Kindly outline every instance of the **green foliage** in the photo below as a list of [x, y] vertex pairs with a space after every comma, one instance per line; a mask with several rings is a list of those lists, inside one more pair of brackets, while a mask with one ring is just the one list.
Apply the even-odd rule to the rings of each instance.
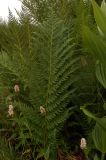
[[[93, 114], [83, 107], [81, 107], [81, 108], [85, 115], [86, 115], [92, 119], [94, 119], [96, 121], [96, 125], [95, 125], [93, 130], [92, 133], [93, 140], [96, 147], [102, 154], [101, 155], [101, 160], [104, 160], [105, 159], [106, 147], [106, 126], [105, 128], [106, 124], [106, 117], [99, 118]], [[99, 159], [99, 158], [96, 154], [94, 158], [95, 159]]]
[[[106, 131], [104, 131], [102, 127], [97, 123], [93, 131], [93, 138], [95, 145], [99, 151], [100, 150], [102, 153], [106, 153]], [[104, 117], [100, 119], [100, 123], [104, 126], [106, 126], [106, 117]]]
[[101, 30], [106, 37], [106, 28], [105, 30], [106, 26], [106, 16], [104, 10], [105, 6], [105, 2], [102, 2], [102, 8], [101, 8], [96, 4], [94, 0], [92, 2], [94, 12], [94, 16], [97, 24], [98, 26], [98, 28], [99, 26]]
[[[93, 149], [94, 153], [90, 155], [90, 159], [99, 159], [98, 153], [94, 158], [95, 153], [93, 141], [91, 138], [91, 132], [95, 125], [94, 134], [98, 126], [105, 133], [106, 127], [99, 117], [103, 117], [105, 108], [104, 91], [96, 79], [97, 75], [98, 79], [104, 87], [106, 87], [105, 68], [106, 48], [105, 33], [104, 10], [105, 2], [102, 3], [102, 9], [93, 1], [93, 6], [95, 18], [98, 26], [98, 35], [85, 26], [83, 27], [84, 22], [91, 28], [95, 29], [95, 24], [93, 24], [92, 9], [90, 3], [83, 3], [83, 1], [67, 0], [58, 1], [54, 0], [40, 1], [42, 0], [22, 0], [23, 4], [22, 13], [17, 12], [19, 16], [18, 21], [9, 10], [9, 19], [8, 23], [0, 23], [0, 85], [1, 83], [0, 92], [0, 140], [3, 139], [0, 150], [2, 151], [0, 154], [3, 160], [12, 159], [28, 160], [37, 159], [54, 160], [57, 156], [57, 151], [60, 157], [64, 157], [63, 154], [68, 154], [68, 152], [73, 151], [77, 154], [83, 153], [80, 148], [80, 138], [85, 137], [89, 141], [87, 150], [89, 153]], [[81, 108], [85, 114], [84, 116], [80, 110], [80, 106], [84, 106], [91, 107], [89, 111], [83, 107]], [[89, 49], [88, 51], [82, 43], [82, 31], [84, 42]], [[9, 115], [11, 110], [9, 108], [13, 107], [13, 114]], [[95, 64], [96, 62], [96, 75], [95, 77]], [[96, 127], [93, 119], [97, 122]], [[91, 110], [96, 113], [97, 114], [92, 114]], [[62, 149], [64, 153], [58, 152]], [[97, 135], [93, 136], [95, 140]]]
[[23, 9], [25, 14], [29, 15], [29, 17], [33, 18], [33, 22], [34, 21], [37, 23], [42, 23], [47, 17], [50, 14], [51, 10], [52, 9], [53, 9], [55, 13], [58, 17], [62, 19], [67, 23], [69, 23], [71, 18], [72, 21], [72, 17], [79, 16], [76, 14], [79, 7], [80, 2], [79, 0], [73, 1], [75, 0], [63, 0], [59, 1], [55, 0], [42, 0], [44, 1], [38, 0], [29, 0], [31, 1], [25, 0], [19, 0], [21, 1], [23, 5]]
[[[52, 160], [56, 155], [56, 151], [57, 141], [58, 135], [64, 123], [69, 116], [69, 112], [67, 106], [70, 101], [72, 95], [77, 88], [73, 87], [77, 79], [76, 76], [76, 72], [79, 68], [78, 64], [79, 58], [75, 53], [75, 46], [72, 29], [64, 25], [64, 21], [58, 18], [52, 10], [51, 15], [41, 24], [34, 25], [29, 22], [27, 18], [23, 18], [20, 25], [10, 13], [10, 20], [8, 24], [6, 35], [4, 37], [8, 40], [8, 45], [4, 44], [1, 40], [2, 48], [0, 59], [0, 68], [1, 76], [0, 74], [1, 81], [6, 84], [4, 91], [5, 93], [5, 88], [8, 89], [8, 94], [2, 99], [7, 102], [4, 105], [5, 107], [12, 103], [14, 110], [14, 116], [11, 120], [15, 125], [15, 129], [11, 132], [9, 138], [12, 137], [12, 142], [15, 138], [19, 140], [15, 142], [15, 147], [14, 149], [23, 155], [30, 146], [29, 140], [31, 143], [31, 145], [36, 147], [38, 145], [40, 151], [42, 147], [45, 153], [42, 155], [47, 158], [49, 156]], [[14, 93], [14, 88], [15, 84], [19, 86], [19, 93]], [[32, 146], [32, 150], [30, 154], [35, 157], [36, 154]], [[50, 148], [50, 152], [47, 157], [46, 154], [48, 150], [48, 146]], [[23, 151], [20, 150], [21, 146], [23, 149]], [[10, 100], [8, 100], [8, 96]]]
[[6, 141], [2, 140], [1, 139], [0, 146], [0, 159], [5, 160], [19, 160], [16, 156], [15, 152], [14, 152], [12, 147], [10, 146], [8, 147], [6, 143], [8, 143]]
[[[90, 30], [88, 27], [84, 27], [84, 39], [85, 43], [88, 47], [91, 52], [92, 52], [95, 57], [97, 61], [96, 70], [96, 75], [101, 84], [106, 88], [105, 80], [106, 74], [105, 76], [106, 72], [105, 74], [106, 70], [105, 72], [106, 65], [105, 61], [106, 55], [106, 46], [105, 35], [106, 21], [106, 17], [103, 11], [104, 10], [100, 8], [95, 2], [94, 0], [92, 3], [93, 4], [94, 14], [97, 25], [99, 29], [100, 34], [103, 34], [101, 35], [103, 36], [97, 35], [91, 31]], [[105, 4], [103, 1], [102, 6], [103, 9], [103, 2], [105, 6]]]
[[[64, 23], [53, 17], [53, 18], [50, 17], [47, 22], [40, 26], [39, 25], [38, 31], [34, 33], [33, 41], [34, 45], [34, 53], [38, 52], [36, 56], [34, 58], [36, 63], [33, 63], [30, 77], [31, 77], [30, 81], [31, 89], [30, 87], [31, 93], [31, 98], [36, 108], [35, 112], [37, 120], [35, 122], [36, 130], [35, 132], [38, 138], [37, 139], [38, 142], [44, 144], [44, 146], [48, 146], [50, 144], [55, 143], [55, 139], [57, 134], [60, 129], [62, 124], [66, 119], [68, 117], [68, 113], [66, 107], [70, 100], [72, 94], [75, 90], [76, 89], [72, 89], [72, 86], [75, 81], [73, 75], [78, 68], [76, 65], [78, 58], [76, 58], [73, 51], [74, 49], [74, 43], [72, 38], [69, 37], [71, 37], [71, 33], [66, 29], [68, 28], [64, 28]], [[46, 111], [46, 115], [43, 115], [45, 116], [39, 114], [40, 109], [40, 105], [44, 107]], [[42, 32], [45, 31], [44, 33]]]
[[99, 118], [86, 109], [83, 107], [81, 107], [81, 108], [84, 113], [84, 114], [93, 119], [102, 127], [105, 132], [106, 130], [106, 125], [105, 127], [104, 122], [103, 124], [100, 120], [100, 118]]
[[[106, 18], [104, 10], [105, 6], [105, 2], [103, 0], [101, 7], [101, 8], [97, 5], [95, 1], [92, 1], [92, 2], [94, 13], [95, 20], [97, 24], [98, 34], [99, 32], [98, 36], [95, 32], [92, 32], [89, 28], [84, 26], [84, 43], [88, 48], [89, 50], [92, 54], [94, 58], [96, 66], [96, 76], [99, 81], [103, 86], [105, 89], [106, 87], [106, 65], [105, 61], [106, 57], [106, 41], [105, 37], [106, 37], [105, 31], [106, 25]], [[105, 139], [106, 132], [105, 123], [105, 118], [99, 118], [95, 116], [91, 113], [85, 109], [83, 108], [84, 113], [91, 118], [92, 118], [96, 121], [96, 125], [94, 128], [93, 133], [93, 137], [94, 143], [98, 150], [99, 150], [103, 153], [104, 151], [105, 145], [106, 144]], [[105, 159], [105, 155], [103, 154], [101, 156], [101, 159]], [[96, 159], [100, 158], [97, 155]], [[103, 117], [103, 112], [102, 115]], [[104, 105], [105, 106], [105, 102]], [[105, 107], [103, 108], [105, 109]]]

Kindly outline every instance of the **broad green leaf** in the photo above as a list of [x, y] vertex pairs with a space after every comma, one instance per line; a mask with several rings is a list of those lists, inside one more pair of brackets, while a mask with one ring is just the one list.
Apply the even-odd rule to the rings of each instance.
[[92, 114], [91, 112], [86, 109], [84, 108], [86, 107], [82, 107], [80, 108], [84, 113], [84, 114], [93, 119], [96, 120], [97, 117]]
[[101, 122], [101, 118], [96, 117], [96, 116], [89, 111], [84, 107], [79, 108], [82, 110], [84, 114], [93, 119], [97, 122], [100, 127], [101, 125], [101, 127], [106, 133], [106, 125], [103, 125], [105, 124]]
[[103, 86], [106, 90], [106, 70], [105, 65], [103, 68], [103, 65], [99, 63], [96, 65], [96, 76], [99, 81]]
[[[103, 153], [106, 153], [106, 132], [97, 122], [95, 126], [95, 127], [92, 133], [93, 138], [94, 142], [95, 145], [97, 149]], [[106, 126], [106, 117], [104, 117], [99, 120], [102, 125]]]
[[106, 4], [105, 0], [103, 0], [101, 5], [101, 9], [105, 16], [106, 16]]
[[[96, 34], [91, 31], [90, 30], [88, 27], [84, 27], [84, 40], [86, 44], [89, 49], [93, 54], [96, 59], [97, 59], [99, 63], [96, 66], [96, 76], [99, 81], [103, 86], [105, 89], [106, 87], [106, 61], [105, 63], [106, 57], [106, 43], [101, 37], [96, 35]], [[98, 27], [99, 32], [104, 35], [106, 35], [106, 14], [105, 16], [106, 8], [106, 4], [104, 0], [103, 1], [101, 7], [101, 9], [94, 0], [92, 2], [92, 4], [93, 6], [95, 19]]]
[[98, 60], [104, 64], [106, 66], [105, 60], [106, 58], [106, 43], [99, 37], [101, 36], [98, 36], [94, 33], [86, 26], [83, 27], [84, 42], [84, 43], [88, 48], [91, 53], [93, 53], [93, 54], [97, 60]]
[[84, 42], [85, 44], [88, 48], [91, 53], [93, 53], [94, 57], [95, 58], [96, 58], [98, 63], [96, 65], [96, 76], [99, 81], [103, 86], [105, 89], [106, 87], [106, 61], [105, 63], [106, 57], [106, 44], [101, 38], [91, 31], [90, 30], [88, 27], [84, 27], [84, 31], [83, 29], [84, 35]]
[[[93, 9], [94, 11], [94, 15], [97, 25], [98, 27], [99, 25], [99, 27], [104, 34], [106, 35], [106, 17], [102, 10], [97, 4], [94, 0], [92, 0]], [[103, 7], [102, 6], [102, 8], [103, 8]]]

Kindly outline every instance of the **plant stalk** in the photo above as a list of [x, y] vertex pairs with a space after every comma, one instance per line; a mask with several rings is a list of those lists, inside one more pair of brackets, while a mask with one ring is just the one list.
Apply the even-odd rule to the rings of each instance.
[[102, 153], [101, 158], [101, 160], [105, 160], [105, 153]]

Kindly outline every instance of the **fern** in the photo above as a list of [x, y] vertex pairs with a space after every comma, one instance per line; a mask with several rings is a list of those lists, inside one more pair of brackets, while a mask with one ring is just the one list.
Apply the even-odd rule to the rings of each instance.
[[[44, 144], [44, 147], [46, 147], [50, 144], [54, 144], [52, 143], [55, 142], [56, 136], [61, 127], [67, 118], [68, 116], [68, 111], [66, 107], [69, 102], [71, 98], [71, 96], [75, 90], [72, 86], [75, 81], [75, 79], [74, 75], [78, 67], [76, 64], [78, 62], [78, 58], [74, 55], [74, 41], [72, 36], [71, 38], [71, 34], [68, 29], [68, 28], [65, 27], [63, 21], [60, 20], [53, 15], [48, 18], [46, 22], [45, 22], [41, 25], [39, 25], [35, 32], [33, 36], [33, 52], [35, 53], [34, 58], [34, 62], [33, 60], [30, 74], [31, 73], [29, 80], [30, 92], [30, 97], [34, 106], [35, 110], [36, 121], [35, 122], [35, 131], [38, 143]], [[44, 108], [46, 113], [43, 116], [40, 112], [40, 105]]]
[[35, 27], [32, 25], [31, 25], [29, 20], [28, 17], [21, 17], [21, 23], [20, 23], [15, 19], [14, 18], [11, 12], [10, 13], [9, 18], [9, 22], [4, 27], [4, 25], [0, 27], [0, 33], [2, 38], [0, 39], [0, 43], [2, 47], [0, 58], [1, 63], [1, 67], [3, 66], [6, 70], [7, 68], [10, 74], [15, 74], [18, 78], [19, 81], [20, 77], [24, 80], [22, 81], [26, 81], [27, 77], [29, 77], [28, 72], [29, 74], [30, 69], [29, 65], [31, 65], [31, 39], [33, 30], [35, 30]]

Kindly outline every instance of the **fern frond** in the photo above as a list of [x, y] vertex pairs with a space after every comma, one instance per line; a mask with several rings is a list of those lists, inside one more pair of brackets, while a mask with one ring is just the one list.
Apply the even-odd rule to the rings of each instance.
[[[75, 78], [75, 74], [78, 69], [77, 62], [78, 64], [78, 57], [76, 58], [74, 51], [75, 46], [73, 36], [72, 38], [68, 28], [64, 26], [64, 22], [63, 21], [59, 19], [53, 14], [53, 16], [47, 19], [43, 24], [39, 25], [36, 31], [33, 35], [33, 52], [35, 53], [34, 58], [32, 65], [30, 79], [30, 95], [32, 102], [34, 105], [36, 118], [35, 125], [35, 131], [37, 138], [38, 142], [43, 144], [47, 146], [47, 145], [53, 143], [51, 142], [55, 141], [54, 137], [54, 133], [57, 134], [61, 127], [64, 123], [68, 116], [67, 104], [68, 104], [75, 89], [72, 88], [73, 84], [76, 80]], [[43, 115], [40, 112], [40, 106], [43, 106], [47, 114]]]

